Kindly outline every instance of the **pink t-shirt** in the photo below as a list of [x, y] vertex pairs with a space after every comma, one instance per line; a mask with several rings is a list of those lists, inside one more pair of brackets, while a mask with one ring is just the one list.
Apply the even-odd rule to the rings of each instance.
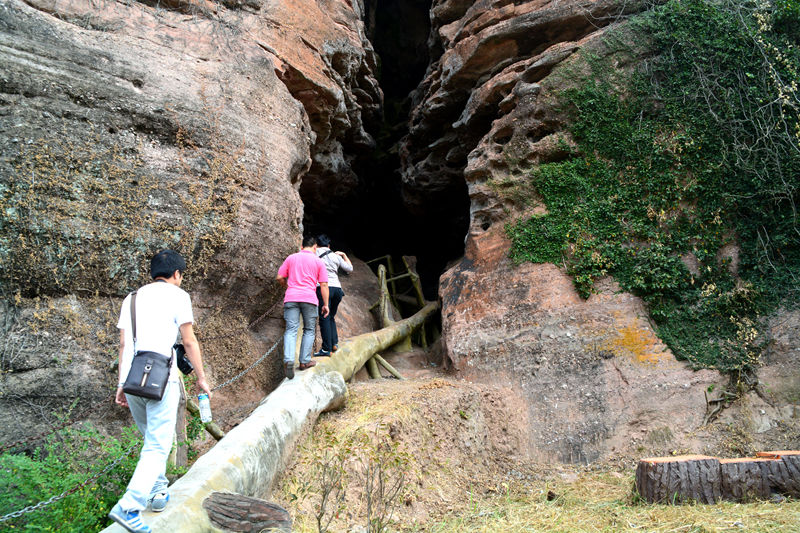
[[284, 302], [305, 302], [317, 305], [316, 287], [318, 283], [328, 283], [327, 271], [324, 263], [311, 250], [303, 250], [287, 257], [279, 269], [278, 276], [288, 279]]

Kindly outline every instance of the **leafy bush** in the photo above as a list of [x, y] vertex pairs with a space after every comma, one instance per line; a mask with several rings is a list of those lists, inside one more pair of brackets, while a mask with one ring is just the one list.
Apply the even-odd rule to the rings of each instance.
[[124, 492], [138, 460], [138, 453], [125, 454], [132, 446], [134, 452], [138, 451], [141, 441], [140, 433], [134, 428], [127, 428], [118, 439], [101, 435], [91, 426], [83, 428], [72, 428], [51, 436], [43, 448], [37, 450], [31, 455], [4, 453], [0, 457], [0, 517], [46, 500], [79, 486], [118, 458], [124, 456], [120, 463], [108, 472], [70, 495], [41, 508], [24, 514], [18, 518], [7, 521], [2, 525], [16, 531], [31, 532], [51, 531], [61, 533], [99, 531], [108, 525], [107, 513]]

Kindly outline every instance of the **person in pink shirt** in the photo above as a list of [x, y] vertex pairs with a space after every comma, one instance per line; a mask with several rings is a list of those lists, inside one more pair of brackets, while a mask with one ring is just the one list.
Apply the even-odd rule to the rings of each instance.
[[329, 300], [328, 277], [325, 265], [316, 255], [317, 243], [315, 236], [304, 237], [301, 250], [287, 257], [279, 269], [276, 279], [286, 288], [284, 300], [284, 317], [286, 324], [284, 336], [284, 366], [285, 376], [289, 379], [294, 378], [294, 368], [295, 348], [300, 316], [303, 315], [303, 335], [301, 340], [299, 369], [303, 370], [317, 365], [311, 358], [315, 335], [319, 301], [317, 297], [316, 288], [319, 283], [323, 305], [319, 312], [320, 316], [327, 316], [329, 312], [328, 304]]

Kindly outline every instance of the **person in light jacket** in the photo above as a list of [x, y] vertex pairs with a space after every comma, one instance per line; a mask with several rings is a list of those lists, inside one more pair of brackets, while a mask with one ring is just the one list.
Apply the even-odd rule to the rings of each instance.
[[[339, 269], [349, 274], [353, 269], [352, 263], [344, 252], [340, 251], [333, 252], [330, 247], [330, 238], [324, 234], [317, 237], [318, 246], [316, 254], [324, 263], [328, 274], [329, 312], [326, 317], [320, 313], [319, 321], [322, 340], [321, 350], [313, 354], [317, 357], [329, 356], [338, 349], [338, 334], [335, 319], [338, 306], [344, 295], [338, 275]], [[317, 287], [317, 294], [319, 301], [323, 302], [320, 287]]]

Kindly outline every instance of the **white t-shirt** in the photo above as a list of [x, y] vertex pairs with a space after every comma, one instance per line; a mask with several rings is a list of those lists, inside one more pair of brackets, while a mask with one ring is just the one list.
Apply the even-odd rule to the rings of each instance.
[[[172, 347], [176, 341], [180, 326], [186, 323], [193, 323], [191, 300], [188, 293], [177, 286], [164, 282], [154, 282], [138, 289], [135, 303], [137, 340], [134, 348], [132, 332], [130, 294], [124, 299], [117, 326], [120, 330], [124, 330], [124, 347], [121, 364], [123, 369], [120, 375], [127, 376], [132, 362], [134, 351], [151, 351], [170, 356]], [[174, 357], [169, 381], [176, 381], [180, 378], [176, 360]]]

